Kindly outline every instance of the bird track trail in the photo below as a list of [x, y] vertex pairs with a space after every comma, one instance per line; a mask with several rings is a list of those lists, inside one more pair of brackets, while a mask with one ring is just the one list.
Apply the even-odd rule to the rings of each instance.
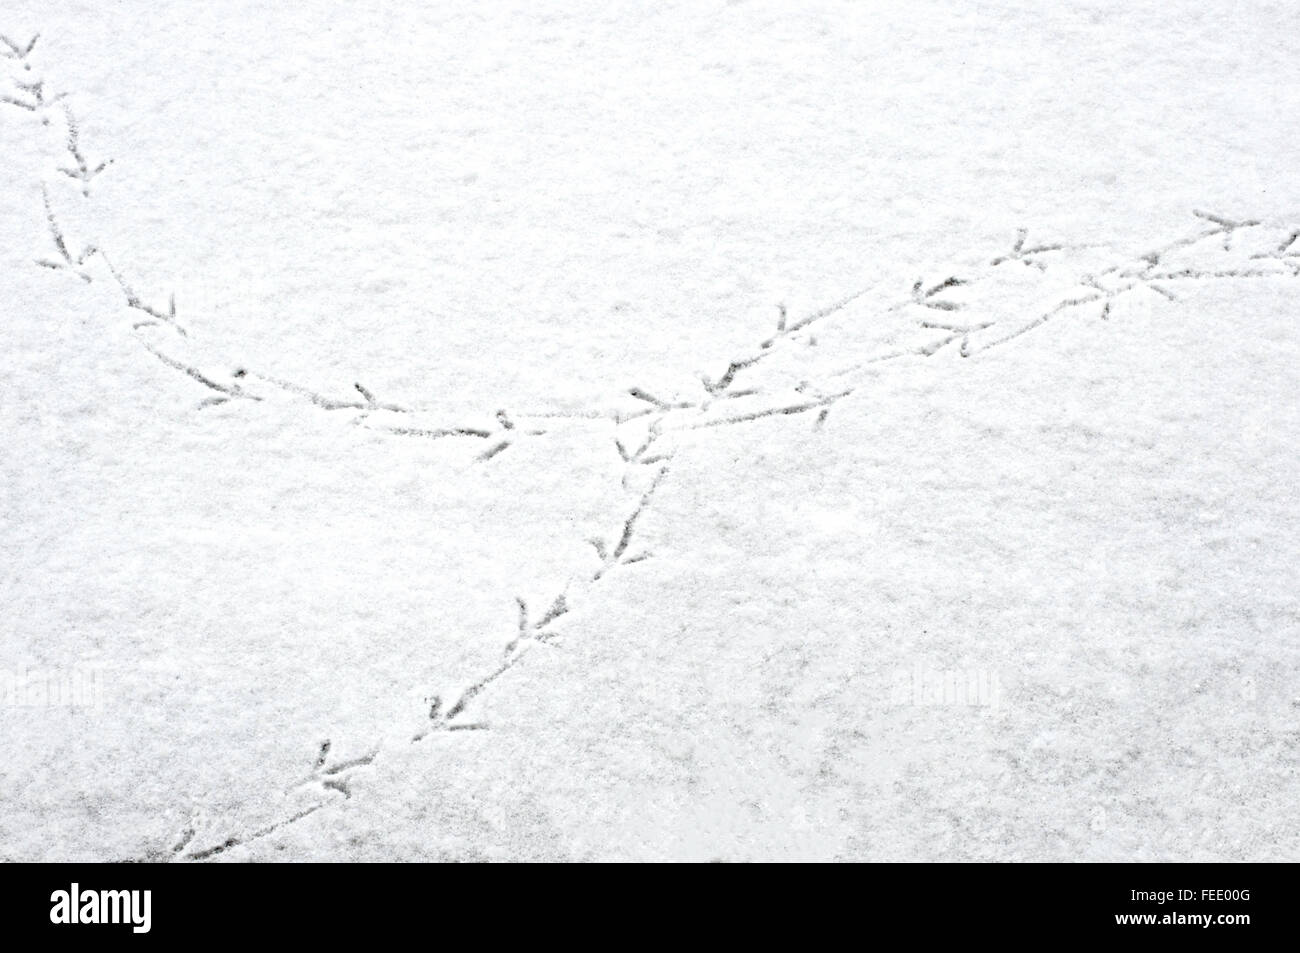
[[[199, 362], [190, 353], [193, 339], [171, 293], [164, 305], [135, 291], [126, 271], [98, 243], [73, 241], [46, 176], [40, 188], [47, 249], [32, 260], [43, 269], [108, 289], [110, 306], [124, 311], [143, 353], [207, 391], [195, 409], [282, 396], [391, 437], [434, 440], [472, 448], [473, 463], [489, 465], [522, 439], [541, 439], [565, 426], [597, 426], [609, 429], [611, 450], [624, 465], [620, 483], [625, 516], [607, 535], [588, 539], [594, 560], [590, 572], [571, 579], [561, 592], [533, 604], [516, 596], [517, 621], [497, 660], [447, 696], [431, 695], [402, 736], [417, 745], [438, 733], [486, 731], [488, 724], [470, 718], [477, 701], [533, 651], [553, 645], [564, 617], [614, 573], [653, 557], [638, 534], [686, 436], [771, 418], [813, 417], [813, 429], [822, 430], [835, 406], [870, 381], [876, 369], [891, 362], [926, 361], [948, 351], [966, 359], [1000, 348], [1070, 317], [1109, 320], [1117, 303], [1142, 294], [1177, 303], [1179, 286], [1210, 281], [1293, 280], [1300, 276], [1300, 227], [1295, 223], [1266, 223], [1194, 210], [1199, 228], [1149, 251], [1131, 254], [1059, 242], [1030, 242], [1028, 230], [1020, 230], [1006, 251], [906, 283], [881, 281], [794, 320], [781, 305], [771, 329], [746, 353], [720, 362], [717, 377], [706, 374], [667, 397], [632, 386], [604, 407], [581, 410], [490, 411], [473, 420], [430, 422], [434, 407], [381, 399], [359, 381], [349, 395], [329, 395], [232, 360]], [[113, 160], [87, 154], [67, 92], [49, 93], [46, 80], [32, 77], [39, 35], [17, 41], [0, 34], [0, 56], [18, 73], [0, 96], [0, 107], [58, 136], [52, 171], [61, 174], [74, 202], [90, 202], [92, 182], [113, 167]], [[193, 818], [175, 844], [134, 859], [144, 861], [203, 861], [269, 836], [318, 812], [350, 802], [354, 775], [372, 766], [385, 750], [376, 743], [364, 755], [331, 762], [332, 741], [325, 740], [304, 779], [286, 792], [315, 791], [316, 800], [267, 824], [222, 837], [199, 831]], [[866, 308], [881, 337], [846, 342], [863, 353], [834, 367], [840, 351], [821, 346], [819, 327], [854, 307]]]

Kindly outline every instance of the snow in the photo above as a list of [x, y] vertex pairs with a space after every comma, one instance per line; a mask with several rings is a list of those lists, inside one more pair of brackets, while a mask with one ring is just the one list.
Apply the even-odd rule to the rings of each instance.
[[1, 17], [0, 313], [7, 356], [0, 377], [4, 802], [0, 854], [6, 860], [997, 860], [1052, 861], [1295, 860], [1299, 849], [1300, 617], [1298, 603], [1300, 184], [1288, 118], [1300, 107], [1300, 18], [1289, 3], [745, 2], [220, 5], [17, 3]]

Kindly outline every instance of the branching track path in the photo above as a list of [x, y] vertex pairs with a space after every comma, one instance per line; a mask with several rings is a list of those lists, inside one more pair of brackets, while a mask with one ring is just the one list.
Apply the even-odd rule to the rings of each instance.
[[[466, 677], [461, 690], [450, 697], [430, 696], [425, 710], [412, 713], [408, 739], [416, 745], [438, 732], [487, 730], [475, 716], [476, 703], [538, 647], [549, 644], [572, 605], [591, 596], [606, 578], [654, 555], [642, 545], [639, 529], [671, 469], [683, 435], [775, 417], [797, 418], [820, 430], [838, 403], [861, 388], [880, 385], [879, 371], [893, 363], [922, 362], [951, 353], [970, 360], [1071, 320], [1109, 320], [1122, 302], [1146, 298], [1178, 303], [1180, 287], [1214, 281], [1291, 282], [1300, 277], [1300, 222], [1263, 222], [1196, 209], [1193, 229], [1153, 250], [1130, 253], [1034, 238], [1025, 229], [981, 262], [922, 277], [902, 286], [863, 288], [811, 314], [794, 318], [778, 306], [770, 330], [747, 352], [717, 361], [717, 376], [702, 376], [686, 394], [655, 394], [638, 387], [612, 396], [609, 406], [583, 410], [488, 408], [477, 420], [435, 420], [431, 408], [381, 398], [359, 381], [351, 394], [328, 394], [250, 367], [245, 362], [195, 358], [195, 330], [170, 291], [136, 288], [127, 261], [117, 259], [91, 237], [69, 234], [63, 209], [94, 200], [94, 183], [113, 166], [84, 142], [68, 93], [54, 90], [38, 70], [40, 36], [0, 36], [0, 53], [12, 73], [0, 95], [0, 108], [44, 138], [50, 167], [41, 176], [41, 218], [46, 229], [33, 256], [34, 265], [71, 280], [105, 287], [147, 356], [164, 372], [186, 376], [197, 387], [196, 409], [284, 396], [396, 438], [435, 440], [489, 467], [521, 440], [544, 439], [560, 427], [605, 426], [623, 466], [624, 519], [604, 536], [587, 540], [594, 555], [593, 571], [537, 605], [517, 596], [517, 616], [494, 666]], [[271, 835], [321, 810], [343, 807], [352, 798], [351, 779], [382, 755], [378, 745], [361, 757], [335, 761], [327, 740], [300, 786], [315, 790], [315, 800], [271, 823], [213, 839], [190, 824], [175, 843], [160, 847], [141, 860], [205, 860]], [[815, 361], [803, 359], [828, 324], [852, 305], [870, 310], [877, 337], [819, 349]]]

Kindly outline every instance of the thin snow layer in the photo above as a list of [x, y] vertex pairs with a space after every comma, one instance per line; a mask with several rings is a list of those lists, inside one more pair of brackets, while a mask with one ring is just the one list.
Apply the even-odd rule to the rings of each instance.
[[0, 856], [10, 860], [1295, 860], [1300, 852], [1300, 619], [1297, 602], [1300, 399], [1300, 183], [1290, 117], [1300, 110], [1300, 15], [1291, 3], [520, 3], [19, 3], [0, 21], [0, 335], [3, 748]]

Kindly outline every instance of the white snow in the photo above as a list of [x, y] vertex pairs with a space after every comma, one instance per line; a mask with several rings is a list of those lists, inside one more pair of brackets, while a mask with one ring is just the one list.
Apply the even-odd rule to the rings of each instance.
[[0, 334], [0, 533], [3, 573], [0, 859], [15, 860], [1295, 860], [1300, 850], [1299, 456], [1300, 181], [1291, 119], [1300, 107], [1300, 15], [1291, 3], [774, 2], [406, 3], [16, 3], [0, 14]]

